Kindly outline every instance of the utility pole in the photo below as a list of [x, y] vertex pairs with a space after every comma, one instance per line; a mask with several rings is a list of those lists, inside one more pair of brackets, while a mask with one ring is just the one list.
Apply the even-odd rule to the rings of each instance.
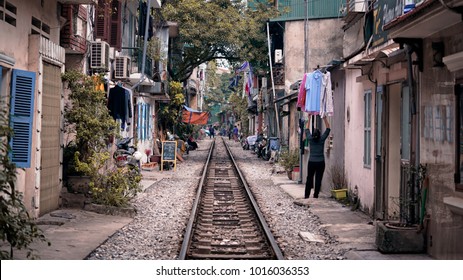
[[[271, 83], [273, 95], [273, 101], [275, 101], [276, 97], [275, 87], [274, 83], [273, 70], [273, 66], [271, 54], [270, 32], [269, 29], [269, 23], [267, 20], [267, 38], [268, 42], [269, 60], [270, 69], [271, 79]], [[276, 102], [274, 102], [274, 106], [276, 119], [277, 135], [278, 135], [279, 139], [283, 139], [282, 138], [280, 134], [280, 130], [279, 117], [278, 107]]]
[[[304, 20], [304, 76], [308, 71], [308, 4], [307, 0], [304, 0], [304, 15], [305, 13]], [[302, 111], [299, 111], [299, 124], [298, 122], [300, 132], [299, 139], [300, 156], [299, 165], [299, 173], [298, 184], [302, 183], [303, 166], [304, 144], [303, 138], [304, 130], [304, 122], [302, 118]], [[301, 84], [300, 87], [306, 86]]]

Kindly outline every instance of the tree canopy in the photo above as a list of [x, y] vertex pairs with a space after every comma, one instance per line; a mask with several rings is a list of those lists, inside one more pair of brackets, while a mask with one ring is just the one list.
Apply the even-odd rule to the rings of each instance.
[[166, 2], [162, 10], [163, 20], [177, 22], [179, 29], [179, 36], [174, 39], [171, 47], [172, 55], [168, 70], [172, 79], [178, 81], [184, 81], [189, 78], [194, 68], [205, 62], [221, 58], [238, 63], [248, 60], [255, 66], [262, 67], [266, 65], [268, 50], [267, 51], [266, 23], [269, 18], [273, 18], [279, 13], [270, 3], [257, 4], [255, 9], [248, 9], [242, 0], [176, 0]]

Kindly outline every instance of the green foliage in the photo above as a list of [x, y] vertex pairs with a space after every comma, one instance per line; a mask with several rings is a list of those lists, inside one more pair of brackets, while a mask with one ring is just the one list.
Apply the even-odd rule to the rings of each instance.
[[158, 114], [159, 116], [159, 122], [160, 126], [164, 129], [172, 128], [177, 125], [182, 124], [179, 121], [181, 114], [182, 105], [186, 102], [183, 93], [183, 88], [180, 82], [171, 81], [169, 85], [169, 95], [171, 100], [169, 104], [166, 104], [162, 106]]
[[106, 105], [106, 92], [97, 89], [98, 84], [103, 83], [102, 76], [95, 76], [91, 77], [76, 71], [70, 71], [63, 74], [62, 78], [70, 91], [69, 98], [70, 102], [65, 105], [64, 115], [65, 119], [65, 129], [67, 133], [75, 135], [75, 145], [79, 154], [79, 161], [84, 162], [88, 162], [95, 152], [99, 152], [106, 149], [108, 139], [115, 136], [115, 131], [116, 123], [110, 115]]
[[231, 107], [231, 110], [235, 116], [236, 120], [237, 121], [241, 121], [242, 123], [241, 127], [243, 128], [242, 133], [247, 134], [248, 132], [249, 131], [245, 131], [248, 127], [248, 121], [249, 123], [247, 108], [248, 104], [246, 99], [247, 97], [243, 98], [239, 93], [232, 93], [229, 98], [228, 100]]
[[0, 232], [2, 240], [2, 244], [9, 244], [9, 250], [0, 249], [0, 259], [13, 259], [13, 249], [21, 250], [25, 249], [27, 252], [27, 258], [33, 259], [38, 257], [35, 251], [29, 246], [36, 240], [44, 242], [48, 242], [42, 232], [37, 226], [34, 221], [30, 216], [24, 204], [23, 200], [22, 193], [16, 190], [16, 165], [10, 161], [9, 154], [11, 150], [9, 145], [9, 141], [14, 131], [8, 126], [8, 114], [4, 103], [0, 103], [0, 166]]
[[292, 171], [294, 167], [299, 165], [299, 151], [298, 149], [294, 149], [290, 151], [286, 150], [282, 151], [278, 162], [285, 170], [286, 171]]
[[162, 10], [164, 20], [177, 22], [179, 26], [179, 36], [175, 38], [172, 47], [173, 54], [179, 54], [172, 57], [173, 61], [169, 68], [170, 75], [174, 80], [183, 81], [189, 78], [193, 70], [201, 64], [219, 58], [240, 62], [248, 60], [256, 66], [256, 62], [267, 61], [267, 52], [266, 23], [269, 18], [275, 18], [278, 14], [277, 9], [267, 3], [257, 5], [256, 9], [248, 9], [243, 1], [233, 0], [217, 0], [213, 1], [195, 0], [178, 0], [176, 1], [167, 1]]
[[[141, 188], [139, 184], [141, 177], [138, 171], [129, 172], [124, 169], [105, 170], [111, 157], [108, 148], [108, 140], [116, 135], [116, 123], [110, 115], [106, 105], [106, 93], [98, 89], [97, 85], [102, 83], [102, 76], [89, 77], [81, 73], [72, 71], [64, 73], [63, 78], [71, 92], [69, 96], [70, 104], [65, 105], [65, 127], [68, 134], [75, 135], [75, 140], [68, 143], [65, 148], [64, 155], [64, 165], [68, 167], [78, 175], [85, 175], [90, 177], [89, 184], [93, 202], [114, 206], [126, 206], [129, 201]], [[174, 102], [184, 102], [177, 96], [173, 96]]]
[[131, 199], [137, 195], [141, 190], [140, 182], [142, 177], [138, 171], [139, 170], [128, 168], [116, 168], [105, 172], [105, 175], [98, 174], [95, 180], [94, 180], [89, 184], [92, 195], [92, 199], [94, 203], [120, 207], [124, 207], [128, 205]]

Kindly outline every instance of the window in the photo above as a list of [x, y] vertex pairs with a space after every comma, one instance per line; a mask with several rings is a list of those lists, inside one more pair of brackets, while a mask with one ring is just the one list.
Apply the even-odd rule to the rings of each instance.
[[85, 38], [86, 22], [86, 20], [80, 16], [80, 6], [78, 5], [74, 5], [72, 11], [72, 28], [73, 34], [82, 38]]
[[4, 21], [13, 26], [16, 26], [16, 20], [17, 10], [16, 6], [13, 5], [7, 1], [3, 0], [0, 0], [0, 20]]
[[147, 140], [151, 139], [151, 132], [150, 134], [151, 129], [150, 104], [144, 103], [138, 103], [138, 111], [137, 126], [137, 130], [138, 138], [141, 140]]
[[50, 27], [46, 24], [42, 22], [38, 19], [34, 17], [32, 17], [31, 24], [31, 34], [37, 34], [41, 35], [45, 38], [49, 39], [50, 33]]
[[463, 191], [463, 180], [462, 182], [463, 174], [463, 84], [457, 84], [455, 88], [456, 100], [456, 123], [455, 127], [457, 132], [455, 134], [455, 145], [456, 165], [455, 163], [456, 169], [455, 176], [456, 190]]
[[12, 162], [16, 163], [17, 167], [24, 168], [30, 167], [31, 151], [32, 129], [34, 110], [35, 79], [36, 77], [35, 72], [24, 71], [14, 69], [12, 74], [11, 93], [10, 122], [14, 132], [10, 145], [12, 150], [11, 153]]
[[377, 87], [375, 102], [376, 102], [376, 118], [375, 116], [376, 124], [376, 133], [375, 137], [376, 145], [376, 156], [380, 156], [382, 155], [381, 151], [382, 137], [383, 132], [382, 131], [382, 123], [383, 103], [382, 99], [384, 88], [382, 85]]
[[370, 167], [371, 165], [371, 90], [365, 92], [364, 97], [364, 157], [363, 159], [365, 168], [366, 167]]
[[122, 42], [122, 36], [121, 23], [122, 19], [121, 2], [117, 0], [107, 1], [99, 0], [96, 10], [95, 30], [96, 38], [98, 38], [109, 43], [111, 47], [113, 47], [120, 51]]

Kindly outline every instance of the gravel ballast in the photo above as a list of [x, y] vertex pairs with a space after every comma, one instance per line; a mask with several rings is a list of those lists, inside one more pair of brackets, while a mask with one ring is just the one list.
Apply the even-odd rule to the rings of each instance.
[[[144, 173], [144, 178], [154, 182], [134, 199], [133, 206], [137, 209], [137, 213], [132, 222], [117, 232], [89, 255], [87, 259], [122, 260], [172, 260], [176, 259], [182, 243], [183, 232], [188, 221], [190, 212], [209, 147], [212, 141], [208, 139], [199, 142], [200, 149], [185, 156], [185, 161], [177, 164], [177, 171], [162, 171], [156, 170]], [[337, 241], [325, 231], [318, 217], [311, 212], [310, 208], [294, 204], [294, 199], [273, 183], [270, 176], [279, 176], [277, 170], [281, 170], [277, 165], [260, 159], [248, 150], [243, 150], [238, 142], [230, 141], [226, 139], [242, 172], [251, 188], [265, 218], [286, 259], [299, 260], [323, 260], [344, 259], [345, 247], [339, 245]], [[321, 242], [313, 242], [305, 241], [300, 235], [304, 232], [308, 232], [319, 237]]]

